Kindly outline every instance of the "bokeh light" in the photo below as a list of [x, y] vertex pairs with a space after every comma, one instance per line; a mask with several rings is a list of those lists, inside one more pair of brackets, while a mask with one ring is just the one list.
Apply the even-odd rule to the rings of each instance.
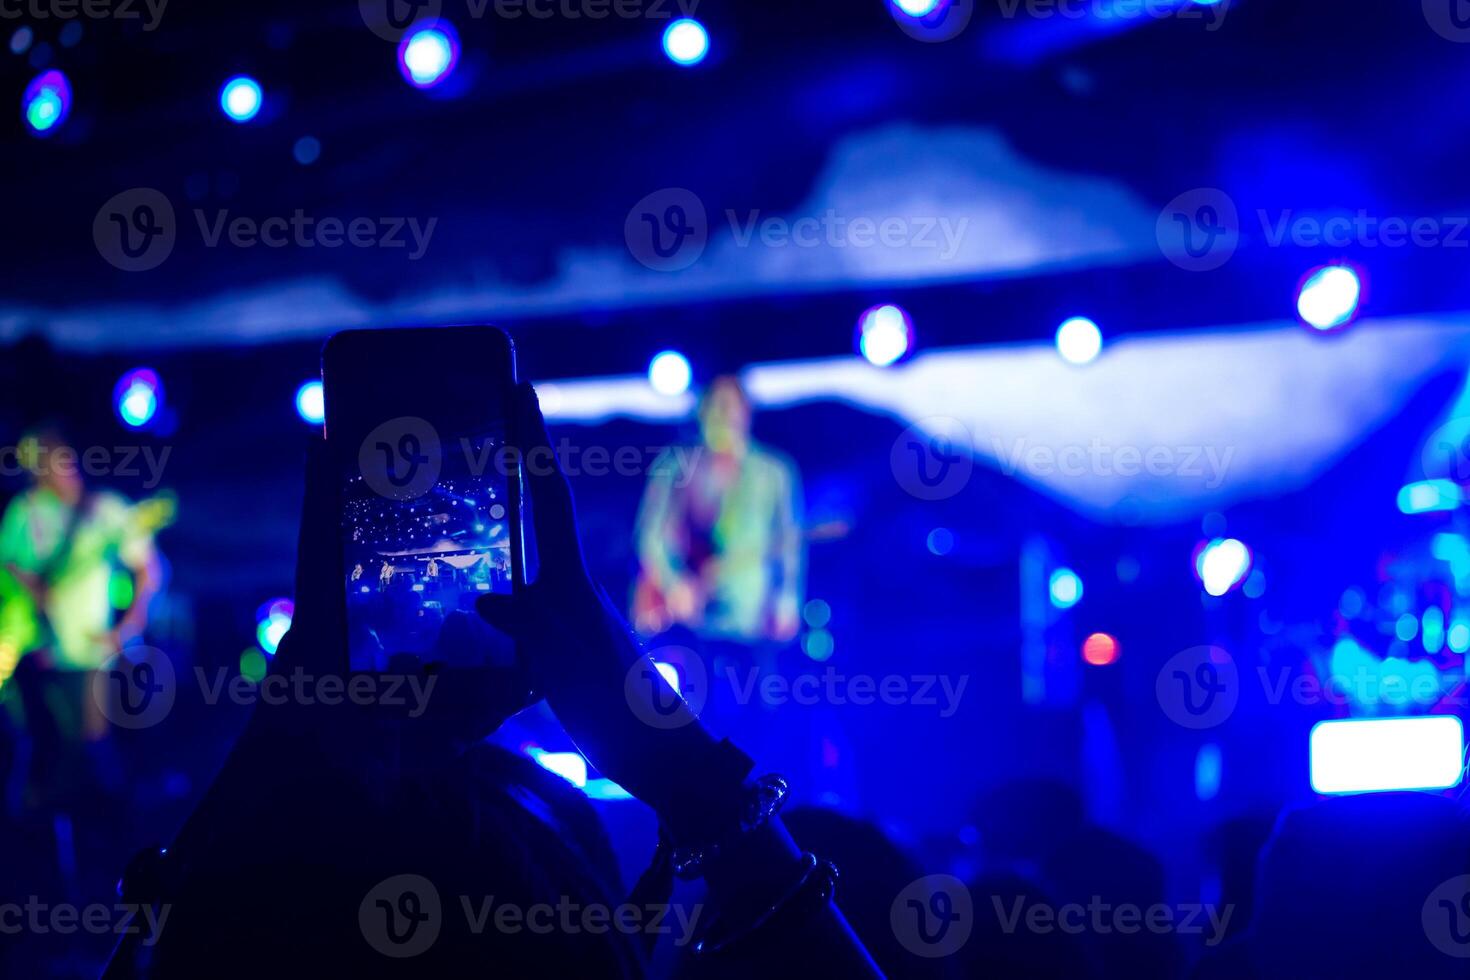
[[261, 87], [255, 79], [244, 75], [233, 77], [225, 82], [220, 93], [220, 105], [227, 117], [238, 123], [246, 122], [256, 117], [260, 111], [263, 103], [263, 96]]
[[703, 61], [708, 53], [710, 44], [707, 30], [700, 22], [691, 18], [681, 18], [670, 24], [663, 34], [662, 42], [664, 51], [669, 59], [680, 66], [693, 66]]

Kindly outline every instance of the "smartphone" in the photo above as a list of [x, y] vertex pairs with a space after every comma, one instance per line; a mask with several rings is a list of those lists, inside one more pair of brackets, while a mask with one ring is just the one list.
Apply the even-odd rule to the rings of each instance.
[[519, 457], [507, 447], [515, 445], [513, 398], [517, 379], [513, 341], [504, 331], [487, 325], [434, 328], [347, 331], [330, 338], [323, 352], [326, 438], [338, 483], [338, 507], [349, 670], [383, 672], [402, 669], [405, 657], [452, 666], [482, 666], [501, 659], [503, 639], [476, 614], [475, 603], [484, 594], [512, 594], [527, 583]]

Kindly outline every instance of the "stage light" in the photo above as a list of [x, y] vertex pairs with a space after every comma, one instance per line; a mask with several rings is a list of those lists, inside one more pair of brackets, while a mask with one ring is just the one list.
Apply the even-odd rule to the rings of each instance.
[[1452, 623], [1447, 633], [1447, 643], [1451, 651], [1459, 654], [1463, 654], [1470, 650], [1470, 624], [1458, 620]]
[[858, 334], [858, 348], [863, 357], [871, 363], [880, 367], [890, 366], [908, 353], [913, 341], [912, 321], [906, 311], [896, 305], [886, 304], [868, 309], [860, 316]]
[[235, 76], [226, 81], [220, 92], [220, 105], [225, 114], [232, 120], [239, 123], [247, 122], [255, 117], [260, 111], [263, 99], [261, 87], [254, 79], [247, 76]]
[[807, 601], [803, 609], [803, 620], [810, 628], [825, 628], [831, 620], [832, 612], [829, 604], [825, 600], [815, 598]]
[[672, 22], [664, 32], [662, 42], [664, 51], [671, 61], [681, 66], [693, 66], [704, 60], [709, 50], [709, 39], [707, 31], [700, 22], [691, 18], [682, 18]]
[[258, 684], [263, 680], [268, 671], [268, 662], [262, 651], [254, 647], [250, 647], [241, 653], [239, 660], [239, 671], [242, 676], [251, 681]]
[[1397, 505], [1401, 512], [1408, 514], [1453, 510], [1459, 506], [1462, 501], [1461, 488], [1455, 483], [1449, 480], [1437, 479], [1410, 483], [1401, 488], [1397, 496]]
[[926, 542], [929, 551], [936, 556], [946, 556], [952, 551], [954, 544], [954, 534], [946, 528], [940, 527], [932, 530], [927, 537]]
[[280, 598], [263, 604], [257, 612], [257, 625], [256, 636], [258, 644], [267, 656], [273, 656], [277, 651], [279, 644], [289, 630], [294, 616], [294, 604], [290, 599]]
[[1062, 357], [1069, 362], [1078, 365], [1086, 364], [1097, 358], [1102, 346], [1102, 337], [1099, 327], [1091, 320], [1084, 317], [1072, 317], [1063, 322], [1057, 330], [1055, 339], [1057, 348]]
[[545, 769], [560, 776], [579, 788], [585, 788], [587, 784], [587, 763], [584, 757], [575, 752], [550, 752], [537, 748], [530, 748], [529, 753], [534, 760]]
[[139, 368], [123, 374], [114, 389], [114, 404], [120, 419], [130, 428], [141, 428], [149, 424], [155, 417], [163, 401], [163, 387], [156, 372], [147, 368]]
[[935, 12], [947, 0], [893, 0], [894, 4], [905, 14], [916, 19], [925, 17]]
[[1212, 596], [1223, 596], [1246, 577], [1250, 570], [1252, 558], [1249, 549], [1239, 540], [1231, 538], [1216, 538], [1201, 548], [1196, 558], [1196, 571], [1207, 593]]
[[1345, 265], [1329, 265], [1310, 272], [1300, 285], [1297, 300], [1297, 312], [1303, 321], [1317, 330], [1327, 331], [1349, 324], [1357, 312], [1361, 293], [1361, 283], [1357, 272]]
[[1222, 753], [1218, 744], [1211, 742], [1201, 746], [1197, 752], [1195, 766], [1195, 788], [1197, 799], [1207, 801], [1216, 797], [1219, 791], [1222, 774]]
[[1309, 740], [1311, 786], [1319, 794], [1340, 794], [1408, 790], [1439, 790], [1460, 784], [1464, 767], [1463, 727], [1458, 717], [1451, 715], [1322, 721], [1313, 728]]
[[678, 669], [674, 664], [665, 662], [654, 662], [655, 668], [675, 694], [681, 694], [681, 683]]
[[1120, 653], [1120, 646], [1116, 638], [1107, 633], [1099, 632], [1088, 635], [1082, 644], [1082, 654], [1085, 662], [1094, 666], [1106, 666], [1115, 663]]
[[457, 63], [459, 55], [459, 43], [453, 28], [444, 22], [436, 22], [434, 26], [421, 28], [404, 37], [398, 48], [398, 59], [400, 70], [406, 80], [417, 88], [430, 88], [447, 78]]
[[321, 425], [325, 419], [324, 396], [323, 383], [319, 380], [312, 380], [306, 382], [299, 387], [295, 397], [296, 410], [303, 421], [313, 425]]
[[1063, 567], [1053, 572], [1049, 581], [1050, 600], [1055, 607], [1062, 609], [1070, 608], [1080, 601], [1083, 593], [1083, 582], [1073, 570]]
[[49, 70], [36, 77], [25, 89], [22, 102], [24, 117], [27, 125], [34, 134], [43, 135], [50, 133], [63, 123], [69, 112], [71, 101], [70, 85], [65, 75], [58, 70]]
[[668, 396], [678, 396], [687, 391], [692, 381], [692, 371], [689, 361], [680, 353], [667, 349], [657, 354], [651, 359], [648, 370], [648, 379], [651, 386], [660, 394]]
[[805, 654], [814, 661], [823, 662], [829, 659], [833, 655], [835, 644], [834, 639], [831, 633], [824, 629], [813, 629], [802, 636], [802, 647]]
[[304, 166], [313, 164], [319, 158], [321, 150], [320, 142], [312, 136], [302, 136], [293, 146], [293, 157], [300, 164]]
[[34, 34], [32, 28], [28, 26], [22, 26], [13, 33], [9, 42], [9, 48], [12, 53], [17, 55], [24, 54], [30, 47], [34, 38]]

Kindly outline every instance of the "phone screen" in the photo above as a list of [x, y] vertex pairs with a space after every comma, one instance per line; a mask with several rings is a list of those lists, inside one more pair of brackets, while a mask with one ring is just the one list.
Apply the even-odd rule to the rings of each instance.
[[[513, 379], [513, 364], [477, 348], [505, 335], [484, 327], [354, 334], [327, 355], [328, 439], [336, 442], [341, 481], [339, 498], [348, 652], [352, 671], [386, 671], [402, 655], [459, 666], [475, 666], [495, 658], [494, 645], [503, 641], [475, 611], [475, 602], [485, 594], [511, 594], [521, 576], [519, 467], [508, 449], [505, 410]], [[439, 370], [432, 384], [420, 383], [431, 374], [421, 370], [437, 363]], [[445, 364], [475, 367], [446, 371]]]

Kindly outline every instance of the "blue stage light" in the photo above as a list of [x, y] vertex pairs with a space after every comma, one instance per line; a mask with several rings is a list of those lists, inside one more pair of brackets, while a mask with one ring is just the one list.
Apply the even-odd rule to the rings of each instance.
[[576, 752], [550, 752], [537, 748], [532, 748], [527, 751], [535, 761], [545, 769], [558, 775], [579, 788], [585, 788], [587, 784], [587, 763], [584, 757]]
[[1433, 790], [1451, 788], [1461, 782], [1464, 769], [1464, 747], [1463, 728], [1460, 719], [1452, 715], [1322, 721], [1315, 726], [1309, 738], [1311, 788], [1323, 795], [1422, 789]]
[[1207, 801], [1215, 798], [1219, 792], [1222, 775], [1222, 753], [1218, 744], [1211, 742], [1201, 746], [1197, 753], [1195, 767], [1195, 791], [1198, 800]]
[[687, 391], [692, 381], [692, 370], [689, 362], [685, 356], [675, 351], [666, 350], [657, 354], [651, 359], [648, 370], [649, 383], [658, 393], [669, 396], [681, 395]]
[[1072, 317], [1063, 322], [1057, 330], [1055, 339], [1057, 348], [1062, 357], [1070, 363], [1081, 365], [1093, 361], [1098, 355], [1102, 347], [1102, 337], [1100, 329], [1092, 320], [1084, 317]]
[[114, 388], [114, 406], [121, 420], [130, 428], [143, 428], [153, 421], [163, 402], [163, 386], [156, 372], [148, 368], [138, 368], [123, 375]]
[[927, 537], [926, 542], [929, 551], [936, 556], [946, 556], [953, 550], [955, 538], [952, 532], [946, 528], [938, 527], [931, 530]]
[[897, 305], [886, 304], [867, 309], [860, 318], [858, 332], [858, 348], [863, 357], [876, 366], [889, 366], [902, 358], [909, 352], [913, 339], [912, 321], [907, 312]]
[[1410, 483], [1401, 488], [1397, 496], [1397, 505], [1401, 512], [1408, 514], [1453, 510], [1459, 506], [1462, 501], [1461, 488], [1455, 483], [1448, 480], [1437, 479]]
[[220, 93], [220, 104], [223, 111], [231, 120], [241, 123], [251, 120], [258, 114], [262, 106], [263, 98], [261, 87], [257, 81], [247, 76], [235, 76], [225, 82]]
[[69, 113], [71, 98], [70, 83], [61, 71], [49, 70], [36, 77], [26, 88], [22, 100], [24, 118], [28, 127], [34, 134], [44, 135], [53, 131], [63, 123]]
[[447, 22], [438, 21], [432, 26], [421, 28], [405, 36], [400, 43], [398, 50], [398, 60], [401, 73], [408, 82], [418, 88], [429, 88], [438, 84], [450, 75], [457, 63], [460, 49], [457, 35]]
[[1361, 281], [1356, 271], [1346, 265], [1329, 265], [1310, 272], [1300, 285], [1297, 300], [1297, 312], [1304, 322], [1316, 329], [1326, 331], [1341, 327], [1349, 323], [1357, 313], [1361, 294]]
[[318, 380], [311, 380], [303, 384], [298, 388], [295, 399], [296, 410], [304, 422], [314, 425], [321, 425], [325, 420], [324, 393], [322, 381]]
[[893, 0], [894, 4], [905, 14], [914, 18], [923, 18], [933, 13], [948, 0]]
[[289, 630], [294, 616], [294, 604], [291, 599], [279, 598], [268, 602], [262, 605], [257, 612], [257, 622], [256, 637], [260, 648], [269, 656], [273, 656], [277, 651], [279, 644]]
[[302, 165], [309, 165], [313, 163], [320, 157], [321, 145], [317, 139], [311, 136], [302, 136], [293, 146], [293, 158]]
[[1231, 538], [1216, 538], [1200, 549], [1196, 557], [1195, 570], [1207, 593], [1212, 596], [1223, 596], [1244, 579], [1250, 570], [1252, 558], [1249, 549], [1239, 540]]
[[703, 61], [709, 52], [709, 34], [700, 22], [691, 18], [681, 18], [671, 23], [664, 32], [662, 40], [663, 50], [669, 59], [680, 66], [693, 66]]
[[682, 695], [680, 675], [677, 667], [673, 663], [655, 661], [654, 665], [656, 670], [669, 686], [675, 694]]
[[1049, 593], [1052, 604], [1058, 608], [1063, 609], [1072, 607], [1081, 599], [1083, 592], [1083, 582], [1073, 570], [1064, 567], [1053, 572], [1049, 581]]

